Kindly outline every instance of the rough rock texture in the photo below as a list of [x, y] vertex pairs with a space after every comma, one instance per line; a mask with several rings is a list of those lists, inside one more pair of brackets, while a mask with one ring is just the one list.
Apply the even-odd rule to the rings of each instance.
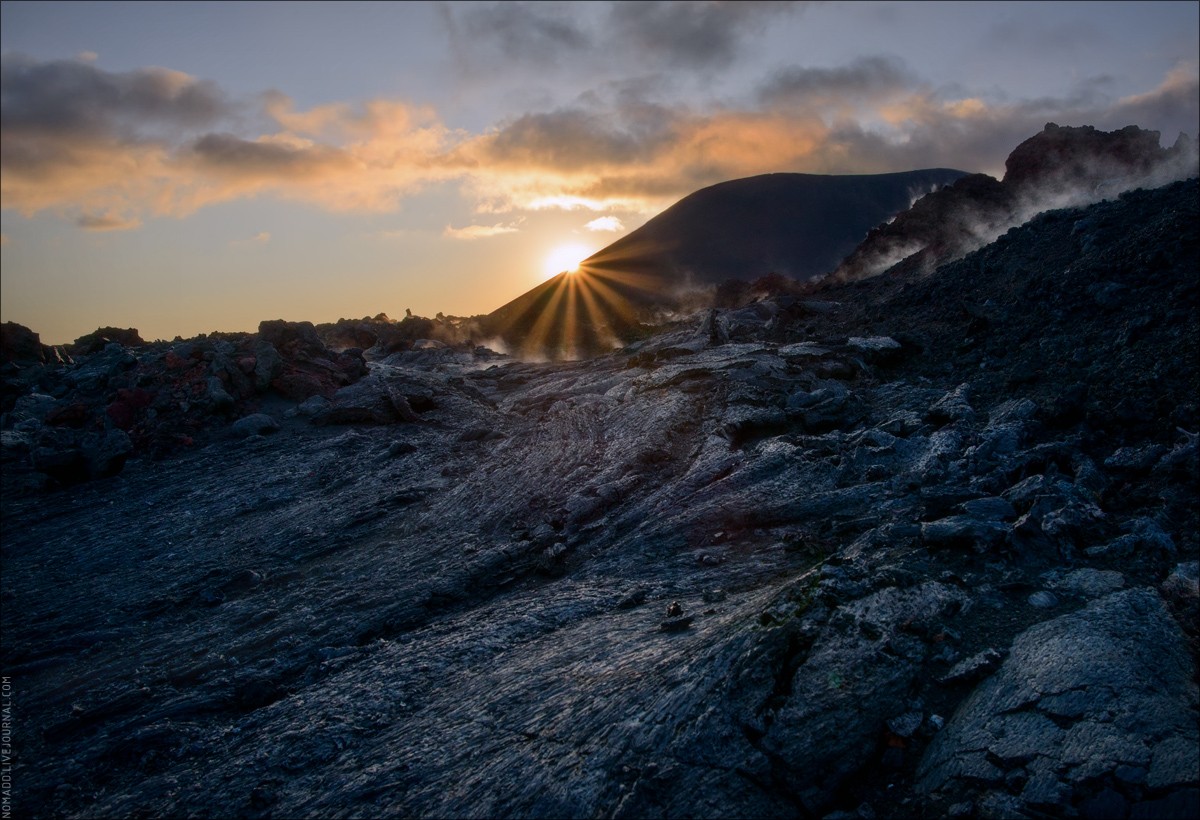
[[99, 352], [112, 342], [125, 347], [141, 347], [147, 343], [141, 338], [137, 329], [129, 328], [104, 327], [77, 339], [71, 346], [71, 353], [76, 356], [85, 355]]
[[[32, 816], [410, 817], [883, 816], [1188, 816], [1196, 798], [1194, 752], [1197, 541], [1197, 184], [1189, 181], [1080, 210], [1049, 213], [930, 276], [892, 275], [689, 317], [605, 357], [565, 363], [519, 362], [466, 346], [424, 344], [372, 357], [365, 376], [343, 385], [339, 354], [321, 354], [307, 328], [270, 325], [266, 337], [210, 338], [131, 353], [115, 344], [69, 368], [29, 365], [5, 382], [13, 400], [3, 422], [2, 671], [21, 686], [20, 802]], [[120, 474], [40, 489], [25, 481], [44, 435], [95, 435], [130, 417], [133, 448]], [[184, 444], [155, 461], [139, 445], [165, 419], [197, 421]], [[301, 401], [271, 387], [288, 367], [329, 381]], [[1106, 282], [1127, 288], [1119, 301], [1097, 297]]]
[[967, 792], [981, 803], [997, 802], [1010, 807], [1014, 816], [1061, 812], [1105, 794], [1123, 817], [1128, 807], [1182, 799], [1200, 784], [1200, 731], [1197, 727], [1197, 686], [1183, 634], [1154, 590], [1144, 588], [1113, 593], [1076, 612], [1036, 625], [1017, 637], [1003, 666], [971, 694], [926, 750], [917, 772], [917, 790], [924, 793], [948, 792], [955, 803]]
[[902, 261], [913, 269], [928, 271], [982, 246], [1044, 209], [1090, 204], [1135, 188], [1152, 188], [1198, 175], [1197, 146], [1183, 134], [1170, 149], [1160, 147], [1160, 133], [1131, 126], [1108, 133], [1089, 126], [1063, 127], [1048, 122], [1043, 131], [1020, 144], [1007, 158], [1005, 176], [1000, 182], [982, 173], [964, 177], [953, 184], [928, 194], [895, 219], [872, 230], [867, 237], [834, 271], [834, 278], [851, 280], [874, 275]]
[[0, 327], [0, 358], [6, 363], [44, 363], [48, 361], [49, 347], [41, 343], [39, 334], [21, 325], [11, 322], [4, 322]]
[[203, 432], [232, 424], [282, 397], [299, 402], [311, 396], [331, 397], [366, 374], [367, 365], [359, 350], [333, 352], [322, 343], [311, 323], [263, 322], [259, 334], [213, 334], [184, 342], [145, 344], [134, 330], [101, 329], [76, 341], [74, 360], [40, 344], [36, 333], [8, 322], [5, 326], [5, 354], [0, 391], [3, 427], [13, 432], [3, 443], [4, 460], [10, 467], [9, 482], [35, 489], [51, 484], [70, 484], [120, 472], [129, 453], [160, 457], [192, 445]]

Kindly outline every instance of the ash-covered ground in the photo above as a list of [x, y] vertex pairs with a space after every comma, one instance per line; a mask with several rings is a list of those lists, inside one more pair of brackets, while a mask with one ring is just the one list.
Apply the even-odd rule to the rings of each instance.
[[110, 344], [59, 365], [32, 344], [5, 369], [2, 671], [13, 687], [14, 806], [23, 816], [108, 817], [1194, 817], [1200, 807], [1197, 714], [1198, 265], [1196, 180], [1080, 209], [1049, 212], [930, 275], [911, 270], [695, 316], [615, 353], [581, 362], [520, 363], [472, 346], [333, 352], [303, 326], [267, 322], [259, 335], [132, 347]]

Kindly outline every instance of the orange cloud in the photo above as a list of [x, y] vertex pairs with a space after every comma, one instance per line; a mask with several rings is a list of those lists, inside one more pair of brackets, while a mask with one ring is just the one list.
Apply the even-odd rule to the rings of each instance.
[[443, 236], [454, 239], [472, 240], [519, 232], [519, 228], [514, 224], [495, 224], [490, 226], [480, 225], [473, 225], [457, 228], [447, 225], [443, 232]]
[[76, 224], [85, 230], [96, 232], [120, 231], [134, 229], [142, 225], [139, 219], [125, 219], [117, 216], [86, 214], [82, 214], [76, 220]]
[[[477, 134], [447, 127], [433, 108], [392, 100], [329, 104], [301, 111], [279, 91], [263, 95], [257, 103], [270, 126], [257, 135], [237, 132], [246, 104], [232, 102], [214, 85], [164, 68], [112, 74], [83, 61], [38, 62], [29, 58], [4, 55], [5, 112], [0, 153], [0, 188], [5, 206], [29, 215], [51, 210], [91, 230], [133, 227], [147, 215], [184, 216], [214, 203], [263, 195], [306, 202], [331, 210], [388, 212], [429, 184], [457, 179], [479, 214], [548, 208], [650, 214], [698, 188], [725, 180], [770, 172], [873, 173], [934, 166], [994, 170], [1011, 147], [1050, 120], [1113, 127], [1113, 121], [1195, 120], [1197, 71], [1195, 63], [1177, 65], [1156, 90], [1113, 102], [1083, 91], [1075, 97], [994, 104], [980, 97], [943, 95], [911, 75], [899, 60], [861, 59], [841, 69], [789, 69], [775, 73], [745, 105], [697, 109], [659, 104], [625, 92], [606, 102], [598, 93], [571, 107], [520, 116]], [[448, 238], [477, 238], [515, 231], [515, 223], [446, 228]]]
[[594, 219], [590, 221], [584, 226], [586, 230], [597, 232], [618, 232], [624, 230], [625, 226], [618, 217], [610, 215]]

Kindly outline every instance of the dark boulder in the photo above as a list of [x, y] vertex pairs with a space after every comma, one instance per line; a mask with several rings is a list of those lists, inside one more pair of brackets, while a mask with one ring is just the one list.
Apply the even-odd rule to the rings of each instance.
[[10, 321], [0, 324], [0, 361], [29, 364], [40, 363], [45, 363], [48, 359], [47, 355], [48, 347], [41, 343], [39, 334], [24, 326]]
[[147, 344], [140, 336], [137, 329], [128, 328], [102, 327], [87, 335], [77, 338], [70, 348], [73, 355], [88, 355], [102, 351], [108, 344], [115, 343], [125, 347], [142, 347]]

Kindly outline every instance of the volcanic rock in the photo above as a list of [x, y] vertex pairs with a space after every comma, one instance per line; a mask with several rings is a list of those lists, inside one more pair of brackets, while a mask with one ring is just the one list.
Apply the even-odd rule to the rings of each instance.
[[[969, 697], [924, 754], [917, 773], [918, 791], [976, 794], [1000, 787], [1019, 771], [1023, 784], [1014, 807], [1021, 813], [1065, 807], [1088, 797], [1095, 783], [1108, 781], [1124, 792], [1123, 799], [1135, 805], [1161, 795], [1179, 794], [1200, 781], [1196, 691], [1183, 634], [1154, 591], [1143, 588], [1114, 593], [1078, 611], [1038, 625], [1018, 636], [1004, 665]], [[1150, 794], [1116, 774], [1120, 767], [1140, 767]]]
[[0, 327], [0, 359], [6, 362], [41, 363], [48, 361], [47, 356], [48, 347], [41, 343], [39, 334], [22, 325], [11, 322], [4, 322]]
[[115, 343], [125, 347], [142, 347], [147, 343], [141, 338], [137, 329], [129, 328], [104, 327], [84, 336], [77, 338], [71, 347], [71, 353], [76, 356], [91, 354], [102, 351], [109, 344]]
[[[801, 311], [789, 293], [647, 327], [641, 342], [585, 361], [529, 362], [483, 355], [464, 345], [358, 356], [317, 347], [304, 327], [205, 338], [134, 349], [111, 345], [67, 368], [31, 363], [6, 368], [2, 447], [4, 529], [0, 661], [22, 688], [22, 803], [33, 816], [827, 816], [1062, 815], [1113, 812], [1136, 818], [1189, 809], [1197, 791], [1195, 562], [1200, 555], [1197, 472], [1189, 466], [1197, 390], [1197, 183], [1191, 180], [1037, 217], [974, 253], [933, 270], [816, 286], [810, 299], [833, 308]], [[256, 380], [259, 354], [272, 349], [285, 369], [309, 375], [331, 396], [303, 406]], [[378, 411], [401, 395], [418, 420], [404, 424], [312, 424], [337, 400]], [[269, 447], [233, 438], [228, 418], [261, 413], [282, 422]], [[928, 410], [962, 385], [972, 413], [926, 421]], [[905, 355], [883, 364], [848, 339], [894, 338]], [[1095, 282], [1121, 282], [1130, 296], [1118, 307], [1101, 306], [1087, 290]], [[1147, 471], [1109, 457], [1167, 448]], [[212, 378], [235, 400], [227, 413], [213, 413]], [[353, 383], [339, 384], [340, 354], [362, 363]], [[131, 421], [125, 470], [104, 480], [120, 458], [122, 426]], [[53, 411], [78, 406], [68, 426], [45, 423]], [[1053, 608], [1030, 604], [1033, 593], [1054, 594]], [[973, 540], [938, 542], [940, 526]]]
[[[1038, 212], [1052, 208], [1096, 202], [1138, 187], [1152, 188], [1200, 174], [1195, 145], [1183, 135], [1170, 150], [1159, 146], [1160, 133], [1132, 126], [1106, 133], [1089, 126], [1064, 128], [1049, 122], [1042, 132], [1021, 143], [1007, 158], [1005, 175], [1001, 182], [982, 174], [962, 177], [951, 185], [928, 194], [895, 219], [872, 229], [865, 241], [839, 264], [833, 276], [846, 281], [874, 275], [902, 262], [908, 267], [925, 271], [989, 243]], [[1124, 287], [1119, 283], [1106, 283], [1099, 302], [1106, 307], [1115, 307], [1114, 288]], [[1086, 251], [1095, 248], [1087, 225], [1079, 224], [1077, 232]]]

